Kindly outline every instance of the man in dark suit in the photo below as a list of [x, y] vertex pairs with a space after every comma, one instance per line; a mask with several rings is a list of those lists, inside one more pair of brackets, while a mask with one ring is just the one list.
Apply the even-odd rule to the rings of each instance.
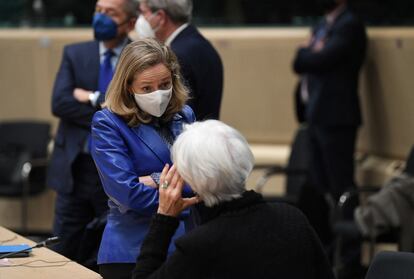
[[47, 182], [50, 187], [56, 190], [57, 194], [54, 224], [54, 234], [61, 237], [62, 241], [54, 249], [58, 252], [74, 260], [78, 260], [93, 251], [79, 251], [89, 243], [82, 243], [81, 239], [85, 234], [85, 227], [95, 218], [105, 216], [107, 209], [107, 197], [104, 192], [94, 163], [89, 151], [91, 121], [94, 114], [99, 108], [105, 97], [105, 93], [112, 76], [121, 51], [129, 41], [128, 34], [135, 26], [137, 5], [134, 0], [97, 0], [93, 23], [95, 40], [86, 42], [69, 45], [64, 48], [62, 61], [55, 80], [52, 99], [52, 112], [60, 121], [54, 143], [54, 148], [48, 172]]
[[[365, 57], [367, 39], [364, 25], [357, 18], [348, 8], [346, 0], [320, 0], [326, 10], [326, 15], [323, 19], [314, 29], [310, 42], [305, 46], [299, 48], [294, 61], [294, 71], [301, 75], [301, 81], [296, 92], [297, 113], [299, 121], [307, 123], [309, 132], [311, 161], [310, 166], [311, 181], [321, 195], [332, 204], [337, 201], [342, 193], [346, 190], [355, 187], [354, 178], [354, 153], [357, 130], [362, 121], [358, 96], [358, 83], [359, 73]], [[322, 240], [327, 240], [324, 236], [320, 235]]]
[[139, 0], [140, 4], [139, 8], [140, 14], [136, 26], [136, 31], [140, 37], [153, 37], [170, 46], [177, 56], [181, 67], [181, 71], [186, 84], [190, 90], [190, 97], [189, 104], [196, 114], [197, 120], [212, 119], [219, 119], [220, 108], [223, 88], [223, 68], [221, 59], [217, 52], [208, 40], [201, 35], [195, 26], [190, 24], [192, 9], [192, 0]]
[[322, 192], [329, 192], [336, 200], [346, 189], [354, 186], [353, 175], [353, 156], [357, 129], [361, 122], [361, 115], [358, 94], [358, 84], [359, 72], [364, 60], [366, 48], [366, 35], [364, 26], [347, 7], [346, 0], [325, 0], [328, 11], [326, 16], [315, 28], [310, 43], [306, 46], [299, 49], [294, 62], [294, 71], [301, 75], [301, 83], [296, 93], [296, 97], [299, 114], [298, 118], [303, 120], [307, 123], [311, 137], [311, 142], [313, 157], [313, 164], [316, 184]]

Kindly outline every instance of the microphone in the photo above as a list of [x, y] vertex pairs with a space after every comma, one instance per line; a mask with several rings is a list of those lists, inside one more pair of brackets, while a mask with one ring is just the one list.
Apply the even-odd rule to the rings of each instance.
[[0, 256], [0, 259], [2, 259], [24, 252], [29, 251], [32, 249], [36, 248], [47, 247], [51, 245], [58, 244], [56, 243], [60, 242], [60, 238], [56, 236], [48, 238], [47, 239], [38, 243], [31, 247], [17, 251], [5, 254]]
[[34, 246], [31, 248], [38, 248], [45, 247], [56, 244], [60, 242], [60, 238], [56, 236], [48, 238], [47, 239], [43, 241], [38, 243]]

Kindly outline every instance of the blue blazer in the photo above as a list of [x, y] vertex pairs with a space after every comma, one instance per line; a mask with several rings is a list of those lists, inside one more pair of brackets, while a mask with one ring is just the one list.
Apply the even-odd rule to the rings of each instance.
[[223, 85], [223, 66], [220, 56], [208, 40], [202, 36], [199, 32], [193, 25], [189, 25], [172, 41], [171, 48], [177, 56], [181, 68], [181, 72], [186, 83], [190, 90], [191, 98], [188, 103], [195, 112], [197, 120], [212, 119], [219, 119], [220, 109], [222, 97]]
[[[141, 244], [148, 231], [152, 215], [156, 213], [158, 205], [158, 190], [139, 182], [139, 177], [149, 175], [155, 172], [161, 172], [165, 164], [172, 164], [170, 157], [170, 150], [151, 124], [143, 124], [130, 128], [122, 118], [107, 109], [103, 109], [95, 114], [92, 124], [92, 155], [94, 159], [105, 191], [109, 198], [109, 205], [110, 209], [98, 256], [98, 264], [113, 263], [135, 263], [136, 258], [140, 251]], [[195, 116], [190, 107], [185, 106], [181, 113], [175, 115], [170, 125], [171, 132], [175, 138], [180, 134], [184, 123], [190, 123], [195, 121]], [[178, 237], [184, 233], [184, 224], [182, 221], [174, 237]]]

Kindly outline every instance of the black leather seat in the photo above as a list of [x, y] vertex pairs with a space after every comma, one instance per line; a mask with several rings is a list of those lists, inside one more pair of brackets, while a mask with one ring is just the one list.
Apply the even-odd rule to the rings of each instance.
[[23, 234], [27, 233], [27, 209], [28, 197], [43, 192], [46, 188], [47, 148], [50, 138], [50, 124], [46, 122], [36, 121], [9, 121], [5, 122], [0, 122], [0, 196], [7, 197], [20, 198], [22, 202], [21, 229]]
[[365, 279], [410, 279], [414, 278], [414, 254], [406, 252], [390, 252], [381, 252], [375, 256], [370, 266]]

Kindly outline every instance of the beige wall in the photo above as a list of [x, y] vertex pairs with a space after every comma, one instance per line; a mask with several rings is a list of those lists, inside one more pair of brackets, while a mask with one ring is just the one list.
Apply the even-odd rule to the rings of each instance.
[[[225, 85], [221, 119], [241, 130], [251, 142], [289, 144], [296, 127], [293, 111], [293, 99], [292, 94], [297, 78], [291, 70], [291, 64], [297, 45], [306, 40], [309, 30], [301, 28], [272, 28], [268, 29], [202, 29], [203, 33], [213, 42], [222, 57], [225, 69]], [[379, 28], [369, 30], [370, 38], [368, 56], [362, 77], [361, 92], [365, 122], [360, 134], [359, 149], [387, 157], [404, 158], [413, 142], [414, 136], [414, 79], [412, 75], [414, 64], [414, 28]], [[62, 47], [68, 43], [90, 39], [92, 34], [88, 29], [73, 30], [15, 29], [0, 30], [0, 90], [2, 98], [0, 105], [0, 120], [9, 119], [33, 118], [50, 120], [57, 124], [50, 112], [50, 98], [55, 75], [61, 60]]]
[[[297, 78], [291, 69], [291, 63], [298, 45], [306, 40], [309, 30], [299, 28], [270, 29], [205, 30], [204, 33], [213, 41], [223, 58], [225, 69], [226, 79], [222, 113], [223, 119], [243, 131], [251, 142], [284, 143], [289, 142], [296, 127], [293, 109], [293, 93]], [[414, 141], [414, 79], [411, 77], [414, 69], [414, 28], [370, 28], [369, 33], [369, 46], [366, 62], [361, 77], [360, 93], [364, 120], [364, 124], [359, 135], [359, 150], [380, 156], [400, 159], [405, 158]]]
[[360, 146], [364, 149], [383, 156], [405, 158], [414, 142], [414, 80], [413, 75], [414, 71], [414, 29], [410, 28], [402, 29], [378, 29], [370, 29], [369, 34], [371, 38], [368, 56], [362, 76], [361, 96], [363, 101], [363, 111], [365, 119], [365, 124], [362, 129]]

